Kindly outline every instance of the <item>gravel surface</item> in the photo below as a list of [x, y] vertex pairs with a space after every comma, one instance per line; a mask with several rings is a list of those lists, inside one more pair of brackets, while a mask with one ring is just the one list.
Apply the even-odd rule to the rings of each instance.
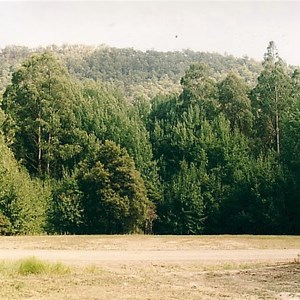
[[58, 261], [74, 265], [89, 264], [101, 264], [104, 262], [120, 262], [124, 263], [128, 262], [153, 261], [176, 262], [191, 261], [203, 263], [223, 263], [228, 261], [237, 263], [254, 262], [290, 262], [297, 258], [300, 252], [298, 249], [266, 249], [236, 250], [207, 250], [203, 249], [197, 250], [118, 250], [40, 250], [18, 249], [0, 249], [0, 259], [4, 260], [8, 259], [12, 260], [33, 256], [43, 260], [54, 261]]

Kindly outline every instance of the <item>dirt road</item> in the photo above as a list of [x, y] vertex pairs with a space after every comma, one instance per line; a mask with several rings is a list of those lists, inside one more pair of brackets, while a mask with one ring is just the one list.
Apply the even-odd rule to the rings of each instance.
[[100, 264], [112, 262], [129, 263], [146, 261], [151, 262], [156, 262], [160, 261], [169, 262], [189, 262], [187, 261], [202, 263], [216, 263], [233, 262], [237, 263], [254, 262], [277, 262], [292, 261], [298, 257], [300, 251], [296, 249], [257, 249], [217, 250], [209, 250], [205, 249], [193, 250], [140, 250], [136, 251], [132, 250], [56, 250], [4, 249], [0, 249], [0, 259], [18, 259], [33, 256], [43, 260], [54, 261], [58, 261], [74, 265], [91, 264]]
[[[283, 300], [300, 299], [300, 236], [159, 236], [125, 235], [123, 236], [32, 236], [0, 237], [0, 263], [3, 267], [0, 271], [0, 300], [10, 300], [41, 299], [45, 300], [62, 299], [93, 299], [104, 300], [109, 299], [132, 300], [147, 299], [151, 300], [180, 299], [198, 300], [223, 299], [279, 299]], [[61, 262], [70, 266], [70, 273], [63, 275], [49, 273], [29, 276], [20, 275], [17, 269], [12, 269], [17, 266], [9, 261], [32, 256], [44, 261]]]

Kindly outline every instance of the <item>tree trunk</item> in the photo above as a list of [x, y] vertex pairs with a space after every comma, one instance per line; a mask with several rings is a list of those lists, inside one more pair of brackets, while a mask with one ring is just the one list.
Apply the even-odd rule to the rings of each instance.
[[39, 111], [39, 121], [38, 132], [38, 162], [37, 160], [38, 166], [38, 176], [41, 177], [42, 173], [42, 129], [40, 124], [41, 114]]
[[[47, 157], [46, 172], [49, 177], [50, 175], [50, 161], [51, 149], [50, 151], [51, 143], [51, 139], [52, 137], [50, 132], [49, 132], [48, 137], [48, 142], [47, 153]], [[51, 100], [51, 73], [49, 69], [47, 70], [48, 80], [48, 89], [49, 97]], [[50, 129], [48, 130], [50, 131]]]
[[275, 84], [275, 101], [276, 107], [275, 116], [276, 138], [276, 149], [278, 154], [280, 154], [280, 134], [279, 123], [279, 119], [278, 102], [278, 96], [277, 87]]
[[48, 140], [47, 160], [46, 171], [48, 176], [50, 176], [50, 157], [51, 153], [50, 149], [51, 143], [51, 133], [49, 133]]

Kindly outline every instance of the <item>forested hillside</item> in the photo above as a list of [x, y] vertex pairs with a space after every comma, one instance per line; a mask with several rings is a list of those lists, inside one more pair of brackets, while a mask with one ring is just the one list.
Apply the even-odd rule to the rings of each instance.
[[22, 47], [7, 47], [1, 51], [1, 82], [2, 94], [0, 116], [0, 146], [2, 156], [0, 162], [0, 230], [1, 234], [52, 233], [81, 234], [151, 232], [159, 234], [208, 234], [215, 233], [300, 234], [300, 168], [300, 70], [289, 68], [279, 56], [274, 43], [270, 42], [261, 64], [247, 58], [239, 59], [229, 56], [188, 51], [164, 53], [152, 51], [142, 52], [131, 49], [117, 49], [106, 47], [65, 46], [34, 50]]
[[218, 78], [224, 77], [230, 71], [235, 72], [245, 79], [246, 83], [254, 84], [261, 69], [260, 63], [246, 57], [242, 58], [237, 58], [227, 55], [226, 56], [215, 53], [201, 52], [196, 52], [189, 50], [173, 52], [160, 52], [152, 50], [144, 52], [131, 49], [121, 49], [104, 46], [92, 47], [80, 45], [66, 45], [59, 47], [54, 45], [46, 48], [31, 49], [24, 47], [10, 46], [0, 50], [0, 91], [4, 89], [10, 81], [12, 72], [17, 70], [23, 61], [34, 53], [42, 53], [46, 50], [55, 53], [60, 62], [66, 66], [70, 74], [79, 79], [84, 79], [88, 78], [97, 81], [104, 81], [112, 84], [122, 90], [123, 93], [132, 100], [139, 96], [143, 96], [149, 99], [153, 97], [158, 93], [171, 93], [180, 91], [180, 80], [187, 68], [194, 63], [205, 63], [210, 67], [213, 77]]

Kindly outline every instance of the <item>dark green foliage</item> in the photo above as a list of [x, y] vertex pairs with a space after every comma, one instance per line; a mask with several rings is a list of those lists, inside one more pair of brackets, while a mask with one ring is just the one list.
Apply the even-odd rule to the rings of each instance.
[[104, 233], [108, 234], [113, 233], [134, 233], [143, 231], [147, 220], [155, 217], [155, 207], [147, 197], [147, 192], [142, 178], [140, 174], [135, 168], [133, 160], [128, 155], [126, 150], [121, 148], [114, 143], [110, 141], [100, 144], [96, 141], [90, 143], [90, 146], [85, 158], [79, 165], [73, 176], [66, 176], [59, 182], [54, 185], [53, 192], [53, 202], [50, 213], [50, 225], [49, 229], [53, 232], [79, 234], [86, 233], [91, 234]]
[[184, 234], [199, 234], [203, 232], [204, 226], [204, 211], [203, 194], [201, 189], [201, 185], [205, 175], [201, 170], [198, 170], [194, 164], [188, 165], [184, 160], [180, 165], [180, 170], [172, 179], [169, 183], [166, 183], [165, 192], [165, 201], [161, 207], [159, 223], [157, 225], [161, 233]]
[[[297, 130], [295, 126], [300, 121], [292, 121], [298, 109], [291, 109], [292, 90], [296, 99], [298, 88], [291, 89], [291, 80], [280, 62], [273, 66], [266, 62], [257, 86], [252, 90], [252, 96], [260, 90], [260, 107], [256, 106], [258, 102], [253, 101], [253, 108], [247, 94], [251, 91], [244, 82], [234, 74], [230, 74], [218, 84], [218, 94], [215, 89], [216, 84], [210, 79], [207, 67], [200, 65], [191, 67], [182, 79], [183, 92], [179, 96], [161, 97], [154, 99], [149, 118], [149, 127], [154, 156], [158, 160], [160, 175], [164, 183], [163, 201], [158, 206], [158, 220], [155, 229], [163, 233], [254, 233], [258, 234], [292, 232], [297, 232], [296, 218], [299, 214], [299, 203], [295, 197], [298, 185], [290, 176], [288, 181], [284, 169], [278, 160], [276, 144], [276, 115], [280, 128], [281, 148], [285, 153], [286, 161], [291, 161], [295, 154], [291, 155], [291, 150], [295, 153], [297, 145]], [[259, 124], [267, 114], [273, 127], [272, 133], [267, 134], [272, 142], [267, 143], [263, 135], [258, 135]], [[273, 90], [277, 89], [277, 112], [274, 97], [261, 94]], [[268, 72], [272, 73], [266, 86], [262, 86], [263, 78]], [[271, 105], [270, 110], [263, 110], [264, 105]], [[289, 136], [293, 140], [287, 141], [285, 136]], [[194, 169], [197, 176], [192, 176]], [[294, 81], [298, 82], [294, 73]], [[201, 202], [200, 206], [194, 205]], [[290, 192], [294, 196], [288, 196]], [[182, 166], [186, 166], [183, 171]]]
[[66, 176], [62, 180], [53, 185], [52, 197], [53, 197], [49, 213], [49, 226], [48, 230], [51, 232], [57, 232], [62, 234], [71, 233], [73, 234], [78, 233], [84, 233], [84, 216], [83, 205], [82, 201], [83, 195], [82, 191], [78, 188], [78, 183], [74, 175], [72, 176]]
[[12, 230], [11, 225], [9, 218], [2, 214], [4, 213], [0, 212], [0, 235], [7, 235], [12, 234]]
[[[174, 53], [144, 52], [127, 49], [80, 47], [52, 47], [60, 61], [52, 54], [43, 52], [30, 58], [13, 74], [12, 84], [6, 87], [0, 111], [0, 130], [4, 131], [6, 144], [1, 135], [0, 150], [3, 155], [0, 160], [0, 234], [39, 233], [45, 231], [53, 233], [80, 234], [151, 232], [165, 234], [217, 234], [221, 233], [284, 234], [299, 234], [300, 204], [299, 200], [300, 184], [300, 71], [291, 71], [279, 57], [274, 43], [270, 42], [261, 67], [246, 58], [237, 60], [232, 57], [187, 51]], [[8, 53], [18, 52], [17, 61], [27, 54], [25, 50], [12, 48], [1, 52], [0, 60], [7, 61], [3, 68], [7, 70]], [[21, 164], [44, 181], [32, 180]], [[68, 74], [67, 69], [80, 80], [77, 81]], [[19, 163], [5, 144], [10, 146]], [[9, 83], [6, 79], [1, 84]]]
[[267, 157], [260, 157], [256, 160], [251, 160], [245, 161], [238, 171], [234, 173], [233, 184], [229, 192], [228, 197], [222, 204], [221, 213], [223, 228], [219, 231], [229, 233], [241, 233], [264, 234], [277, 234], [283, 232], [285, 221], [283, 212], [286, 193], [285, 189], [285, 182], [281, 168], [277, 163], [271, 152]]
[[282, 147], [281, 156], [284, 167], [287, 180], [286, 188], [285, 207], [285, 214], [287, 219], [286, 226], [287, 227], [286, 231], [297, 235], [300, 231], [300, 226], [299, 222], [300, 214], [300, 196], [299, 198], [300, 190], [300, 92], [299, 94], [300, 88], [298, 73], [296, 70], [292, 77], [293, 81], [293, 104], [288, 114], [286, 114], [283, 120], [282, 135]]
[[122, 233], [139, 232], [143, 229], [146, 218], [147, 208], [152, 205], [147, 198], [145, 186], [139, 172], [135, 170], [134, 163], [125, 150], [121, 148], [111, 141], [107, 141], [101, 145], [95, 145], [95, 148], [80, 165], [77, 177], [78, 185], [80, 190], [83, 194], [83, 204], [85, 220], [88, 233]]

